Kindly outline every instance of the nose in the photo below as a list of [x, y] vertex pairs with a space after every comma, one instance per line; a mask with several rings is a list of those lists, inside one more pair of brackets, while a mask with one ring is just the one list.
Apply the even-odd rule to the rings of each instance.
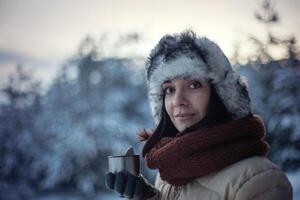
[[184, 106], [188, 105], [188, 102], [185, 95], [183, 91], [179, 90], [178, 89], [175, 93], [173, 101], [173, 106]]

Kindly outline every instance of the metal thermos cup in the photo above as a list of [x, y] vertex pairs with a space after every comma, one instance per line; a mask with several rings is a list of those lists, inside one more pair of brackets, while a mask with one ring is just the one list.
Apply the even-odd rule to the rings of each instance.
[[137, 177], [140, 173], [139, 155], [121, 155], [119, 156], [108, 156], [108, 160], [109, 172], [115, 173], [120, 172], [129, 172]]

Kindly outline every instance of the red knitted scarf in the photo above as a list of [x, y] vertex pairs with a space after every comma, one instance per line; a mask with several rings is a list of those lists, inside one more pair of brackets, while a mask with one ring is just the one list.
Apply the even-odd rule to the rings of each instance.
[[252, 116], [248, 116], [241, 119], [235, 120], [228, 123], [212, 127], [203, 128], [193, 132], [183, 134], [179, 133], [174, 137], [163, 137], [146, 155], [146, 162], [148, 167], [152, 169], [158, 169], [162, 179], [173, 185], [183, 185], [199, 177], [207, 175], [214, 171], [220, 170], [223, 168], [250, 156], [266, 156], [270, 146], [264, 141], [265, 133], [265, 129], [263, 121], [259, 116], [254, 115]]

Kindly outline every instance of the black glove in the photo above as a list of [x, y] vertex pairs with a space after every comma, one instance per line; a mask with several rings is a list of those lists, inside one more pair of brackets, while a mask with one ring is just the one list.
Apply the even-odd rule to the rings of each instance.
[[155, 195], [156, 191], [155, 187], [150, 184], [142, 175], [138, 176], [135, 176], [130, 173], [126, 172], [120, 172], [116, 174], [110, 172], [106, 174], [106, 179], [105, 181], [108, 188], [115, 191], [121, 195], [131, 199], [133, 198], [136, 199], [145, 199], [153, 197]]

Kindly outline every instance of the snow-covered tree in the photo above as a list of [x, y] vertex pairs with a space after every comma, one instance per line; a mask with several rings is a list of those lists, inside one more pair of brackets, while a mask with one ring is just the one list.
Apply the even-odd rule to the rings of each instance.
[[[249, 80], [250, 94], [252, 98], [253, 108], [255, 112], [263, 116], [266, 124], [267, 132], [267, 139], [271, 145], [271, 150], [269, 155], [270, 159], [280, 166], [285, 170], [295, 170], [299, 168], [300, 160], [300, 105], [299, 101], [300, 97], [300, 52], [295, 37], [292, 36], [285, 38], [276, 37], [270, 27], [276, 25], [280, 18], [278, 13], [274, 8], [272, 2], [268, 0], [263, 0], [261, 10], [255, 13], [256, 19], [266, 27], [266, 39], [264, 40], [259, 37], [251, 35], [250, 39], [256, 50], [252, 55], [248, 55], [247, 64], [243, 65], [238, 64], [239, 60], [243, 60], [237, 52], [233, 60], [238, 63], [234, 66]], [[275, 58], [272, 53], [273, 49], [280, 50], [284, 50], [285, 54], [282, 54], [282, 58]]]

